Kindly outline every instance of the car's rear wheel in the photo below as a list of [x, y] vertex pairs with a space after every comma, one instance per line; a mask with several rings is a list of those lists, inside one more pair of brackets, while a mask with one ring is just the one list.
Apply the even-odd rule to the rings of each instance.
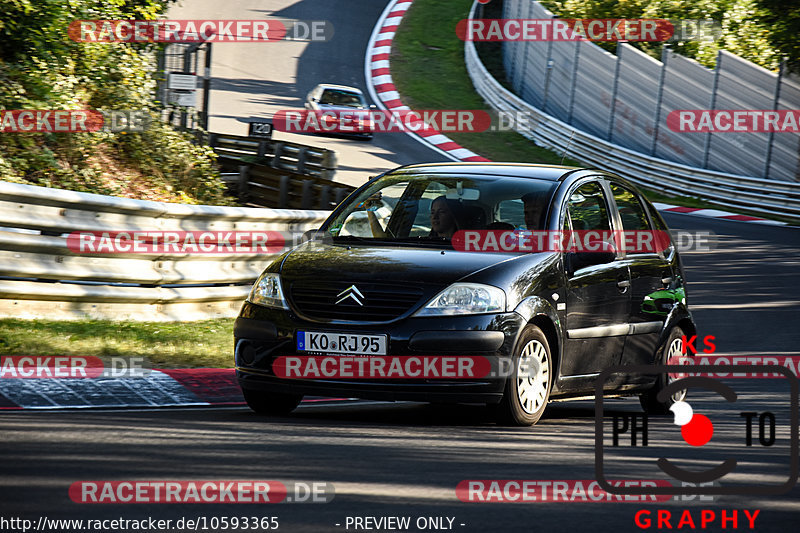
[[267, 392], [249, 389], [242, 389], [243, 395], [246, 402], [250, 409], [259, 414], [266, 415], [286, 415], [293, 411], [300, 403], [303, 397], [302, 395], [296, 395]]
[[[639, 396], [641, 405], [647, 414], [669, 414], [669, 408], [676, 402], [685, 400], [686, 395], [686, 389], [677, 392], [663, 402], [657, 399], [658, 393], [678, 378], [668, 373], [662, 373], [657, 376], [656, 385]], [[684, 357], [683, 339], [684, 331], [679, 327], [675, 326], [671, 330], [665, 341], [657, 350], [655, 360], [656, 365], [668, 365], [671, 359]]]
[[535, 424], [543, 414], [548, 402], [552, 386], [553, 364], [548, 341], [540, 328], [530, 324], [523, 330], [514, 353], [512, 373], [507, 380], [503, 398], [496, 408], [498, 421], [506, 425], [529, 426]]

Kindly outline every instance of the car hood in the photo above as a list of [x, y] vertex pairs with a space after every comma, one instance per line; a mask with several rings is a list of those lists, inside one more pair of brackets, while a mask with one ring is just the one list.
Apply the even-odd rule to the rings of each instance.
[[438, 284], [449, 284], [477, 271], [513, 258], [508, 255], [481, 253], [469, 253], [438, 249], [403, 246], [366, 246], [309, 242], [290, 252], [284, 259], [281, 269], [281, 277], [285, 279], [308, 278], [318, 280], [386, 280], [400, 282], [424, 282]]
[[459, 280], [495, 284], [501, 287], [542, 261], [549, 254], [527, 254], [515, 255], [492, 253], [478, 253], [405, 246], [366, 246], [322, 243], [311, 241], [296, 248], [285, 256], [280, 268], [281, 278], [288, 284], [300, 281], [356, 283], [360, 281], [377, 282], [375, 281], [426, 286], [437, 291]]

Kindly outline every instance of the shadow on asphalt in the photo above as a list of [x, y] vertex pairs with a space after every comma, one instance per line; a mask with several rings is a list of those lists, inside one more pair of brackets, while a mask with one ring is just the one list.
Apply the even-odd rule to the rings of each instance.
[[[296, 422], [306, 424], [312, 420], [324, 425], [333, 422], [364, 423], [391, 426], [415, 426], [422, 427], [435, 426], [450, 427], [471, 426], [485, 426], [498, 427], [493, 414], [493, 409], [485, 405], [465, 404], [385, 403], [354, 404], [348, 405], [331, 405], [304, 407], [287, 416], [282, 417], [258, 415], [249, 411], [236, 411], [236, 416], [240, 415], [252, 421], [259, 420], [271, 423], [277, 422], [286, 423]], [[585, 403], [579, 406], [559, 403], [550, 405], [538, 425], [546, 425], [552, 423], [562, 423], [566, 421], [584, 423], [594, 421], [595, 414], [594, 405]], [[624, 412], [641, 412], [637, 401], [631, 400], [606, 410], [606, 416]]]

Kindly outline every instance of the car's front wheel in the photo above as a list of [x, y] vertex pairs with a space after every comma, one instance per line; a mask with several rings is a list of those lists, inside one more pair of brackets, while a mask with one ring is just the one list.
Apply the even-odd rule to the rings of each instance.
[[246, 402], [250, 409], [259, 414], [266, 415], [286, 415], [293, 411], [300, 403], [303, 397], [302, 395], [298, 395], [275, 393], [261, 391], [249, 389], [242, 389], [243, 395]]
[[[669, 414], [669, 408], [676, 402], [685, 400], [687, 390], [680, 390], [664, 401], [658, 401], [657, 394], [675, 380], [675, 376], [665, 373], [660, 373], [657, 378], [655, 386], [640, 395], [640, 403], [647, 414]], [[671, 329], [665, 341], [657, 350], [655, 359], [656, 365], [667, 365], [676, 358], [684, 357], [683, 337], [685, 334], [681, 328], [676, 326]]]
[[496, 408], [499, 422], [510, 425], [527, 426], [535, 424], [543, 414], [548, 402], [552, 386], [553, 364], [548, 341], [540, 328], [529, 324], [523, 331], [514, 353], [512, 373], [507, 380], [503, 398]]

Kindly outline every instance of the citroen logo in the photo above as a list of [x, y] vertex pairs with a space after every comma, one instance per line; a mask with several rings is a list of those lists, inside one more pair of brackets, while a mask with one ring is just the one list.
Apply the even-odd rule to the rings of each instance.
[[337, 305], [348, 299], [354, 300], [358, 305], [363, 306], [363, 302], [364, 296], [358, 289], [355, 285], [351, 285], [351, 286], [341, 292], [337, 296], [338, 300], [336, 302]]

